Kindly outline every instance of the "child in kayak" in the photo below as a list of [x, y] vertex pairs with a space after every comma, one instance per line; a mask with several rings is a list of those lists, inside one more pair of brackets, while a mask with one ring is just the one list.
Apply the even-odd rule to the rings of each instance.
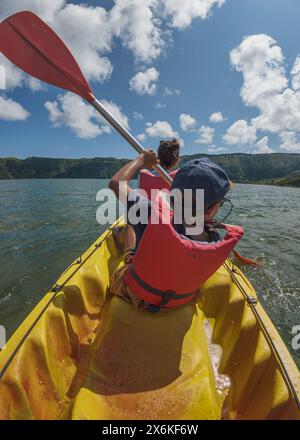
[[[173, 138], [172, 140], [161, 140], [157, 152], [157, 154], [159, 163], [170, 176], [173, 180], [178, 170], [172, 171], [178, 164], [180, 159], [179, 156], [180, 145], [177, 139]], [[165, 189], [170, 190], [169, 186], [163, 178], [153, 169], [142, 169], [139, 174], [138, 179], [138, 188], [145, 191], [148, 199], [151, 199], [151, 190], [154, 189], [160, 190]], [[132, 247], [135, 247], [135, 233], [133, 229], [130, 225], [127, 225], [126, 234], [127, 236], [125, 240], [128, 244], [130, 242]]]
[[147, 211], [148, 223], [131, 224], [136, 236], [135, 250], [130, 249], [130, 243], [125, 243], [125, 265], [114, 272], [110, 286], [111, 293], [119, 296], [131, 302], [139, 309], [146, 309], [153, 312], [163, 309], [177, 307], [181, 305], [198, 301], [199, 288], [225, 261], [243, 235], [243, 228], [236, 226], [223, 225], [227, 232], [223, 239], [216, 230], [208, 227], [213, 221], [224, 201], [225, 196], [230, 188], [230, 181], [224, 170], [208, 158], [201, 158], [190, 161], [181, 168], [176, 175], [171, 188], [183, 191], [190, 188], [195, 194], [197, 189], [204, 189], [204, 230], [198, 235], [190, 236], [186, 234], [186, 224], [176, 225], [172, 220], [172, 210], [170, 222], [154, 224], [150, 221], [151, 213], [154, 209], [160, 218], [162, 213], [155, 203], [140, 195], [137, 190], [133, 190], [128, 183], [138, 171], [144, 168], [150, 168], [159, 162], [156, 155], [152, 150], [148, 150], [126, 165], [114, 175], [109, 184], [110, 188], [120, 200], [126, 200], [128, 213], [134, 205], [135, 210]]
[[[170, 140], [161, 140], [157, 152], [158, 159], [159, 163], [168, 173], [173, 180], [178, 170], [173, 171], [178, 164], [180, 159], [179, 156], [180, 145], [177, 139], [174, 138]], [[151, 171], [146, 169], [140, 171], [138, 182], [138, 187], [144, 190], [147, 194], [149, 199], [151, 199], [151, 189], [158, 189], [160, 190], [164, 188], [169, 189], [167, 184], [163, 178], [154, 170]]]

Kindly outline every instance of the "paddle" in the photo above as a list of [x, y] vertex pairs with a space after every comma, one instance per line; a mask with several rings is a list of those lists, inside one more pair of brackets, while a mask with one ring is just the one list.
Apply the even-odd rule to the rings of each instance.
[[[0, 50], [11, 62], [30, 75], [40, 80], [75, 93], [89, 102], [135, 149], [139, 153], [146, 151], [143, 147], [131, 134], [94, 96], [77, 63], [69, 50], [57, 34], [44, 22], [36, 15], [28, 11], [24, 11], [13, 15], [4, 20], [0, 25]], [[154, 168], [168, 184], [173, 183], [167, 172], [159, 165], [155, 165]]]
[[[90, 87], [83, 75], [79, 66], [71, 53], [59, 36], [43, 21], [36, 15], [27, 11], [14, 14], [3, 21], [0, 25], [0, 51], [15, 65], [30, 75], [44, 82], [48, 83], [75, 93], [83, 98], [92, 105], [133, 147], [139, 154], [146, 150], [123, 125], [95, 98]], [[172, 183], [172, 179], [164, 169], [159, 165], [155, 165], [154, 168], [170, 186]], [[249, 259], [243, 257], [235, 250], [235, 255], [245, 263], [249, 264]], [[254, 262], [250, 264], [258, 264]]]

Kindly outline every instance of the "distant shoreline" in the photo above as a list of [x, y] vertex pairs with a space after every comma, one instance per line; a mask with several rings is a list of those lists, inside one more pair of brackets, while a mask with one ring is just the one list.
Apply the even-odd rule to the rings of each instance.
[[[244, 184], [256, 184], [291, 187], [300, 187], [300, 154], [288, 153], [254, 154], [237, 153], [218, 155], [209, 155], [200, 153], [188, 156], [186, 155], [181, 157], [181, 165], [192, 159], [199, 157], [209, 157], [224, 168], [233, 182]], [[39, 179], [110, 179], [121, 167], [127, 163], [130, 159], [118, 159], [111, 157], [103, 157], [75, 159], [30, 157], [26, 159], [8, 158], [0, 158], [0, 180]]]

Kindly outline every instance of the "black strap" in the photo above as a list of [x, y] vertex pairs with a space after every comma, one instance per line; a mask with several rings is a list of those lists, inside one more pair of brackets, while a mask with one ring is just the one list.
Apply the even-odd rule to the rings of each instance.
[[144, 289], [155, 295], [161, 297], [161, 302], [157, 305], [150, 305], [146, 308], [150, 311], [153, 312], [159, 311], [160, 308], [166, 306], [171, 299], [177, 300], [187, 298], [195, 294], [195, 292], [190, 292], [181, 294], [177, 294], [176, 292], [171, 290], [163, 291], [153, 287], [148, 284], [140, 278], [134, 269], [133, 265], [131, 263], [128, 267], [129, 272], [137, 283]]

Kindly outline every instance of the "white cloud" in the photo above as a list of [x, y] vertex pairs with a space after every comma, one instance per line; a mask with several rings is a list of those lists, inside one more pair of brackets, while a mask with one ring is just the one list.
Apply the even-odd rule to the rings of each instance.
[[157, 121], [157, 122], [145, 129], [148, 136], [153, 137], [164, 137], [168, 138], [177, 137], [178, 133], [174, 131], [172, 127], [168, 122], [164, 121]]
[[134, 119], [139, 120], [143, 120], [144, 118], [142, 114], [136, 111], [134, 111], [133, 115]]
[[199, 144], [212, 144], [215, 131], [214, 128], [202, 125], [199, 130], [199, 136], [197, 140], [195, 142]]
[[6, 71], [4, 67], [5, 66], [0, 65], [0, 90], [2, 90], [6, 89]]
[[209, 121], [213, 123], [217, 123], [225, 121], [227, 119], [223, 116], [222, 112], [218, 111], [219, 112], [215, 112], [210, 115]]
[[181, 91], [177, 89], [171, 89], [165, 86], [164, 89], [163, 95], [166, 96], [171, 96], [175, 95], [177, 96], [181, 95]]
[[295, 153], [300, 153], [300, 143], [297, 138], [297, 133], [290, 131], [284, 131], [279, 134], [279, 136], [282, 142], [280, 146], [280, 149], [286, 152]]
[[53, 0], [49, 1], [33, 0], [1, 0], [0, 9], [0, 17], [4, 18], [14, 13], [20, 12], [25, 10], [34, 12], [39, 15], [43, 19], [48, 21], [52, 21], [56, 13], [63, 7], [67, 0]]
[[180, 126], [183, 131], [188, 131], [196, 127], [196, 120], [190, 115], [189, 114], [182, 113], [179, 117]]
[[268, 131], [275, 133], [285, 130], [289, 130], [300, 131], [300, 91], [294, 91], [288, 88], [282, 92], [269, 97], [260, 107], [261, 111], [260, 115], [252, 120], [253, 125], [258, 129]]
[[156, 95], [157, 85], [156, 83], [159, 77], [159, 72], [153, 67], [143, 72], [139, 72], [129, 80], [130, 90], [134, 90], [137, 94], [141, 95], [145, 94], [150, 95]]
[[223, 137], [224, 141], [228, 144], [232, 145], [251, 144], [256, 141], [256, 129], [250, 125], [248, 125], [247, 121], [243, 120], [238, 120], [229, 127], [226, 133]]
[[165, 21], [167, 22], [169, 29], [174, 28], [184, 29], [191, 24], [192, 20], [197, 18], [206, 19], [214, 5], [222, 6], [225, 0], [133, 0], [115, 0], [115, 4], [110, 12], [110, 23], [115, 35], [121, 38], [123, 45], [131, 51], [137, 60], [148, 64], [160, 56], [165, 47], [165, 39], [170, 37], [170, 32], [165, 32]]
[[[145, 63], [149, 63], [156, 59], [160, 56], [166, 45], [165, 40], [170, 37], [170, 29], [175, 28], [184, 29], [191, 24], [192, 20], [197, 18], [206, 19], [214, 5], [222, 6], [225, 0], [133, 0], [115, 0], [115, 4], [110, 12], [110, 24], [116, 36], [120, 37], [124, 46], [133, 52], [136, 60]], [[169, 30], [165, 31], [165, 21], [168, 24]]]
[[239, 46], [230, 52], [231, 63], [235, 67], [237, 71], [242, 72], [244, 78], [244, 82], [241, 91], [242, 98], [247, 105], [261, 106], [268, 97], [283, 90], [287, 85], [283, 63], [284, 59], [281, 48], [277, 45], [275, 40], [267, 35], [261, 34], [246, 37]]
[[299, 54], [296, 58], [291, 71], [292, 79], [292, 87], [295, 91], [296, 90], [300, 89], [300, 57]]
[[161, 109], [166, 108], [166, 104], [158, 102], [155, 104], [155, 108], [157, 109]]
[[13, 91], [15, 88], [24, 86], [29, 87], [33, 91], [37, 91], [44, 90], [43, 84], [38, 80], [25, 74], [21, 70], [17, 68], [0, 53], [0, 64], [1, 70], [5, 72], [5, 90], [9, 91]]
[[33, 77], [29, 77], [27, 78], [28, 82], [28, 85], [30, 89], [34, 92], [41, 91], [45, 91], [46, 89], [43, 83], [37, 79]]
[[273, 152], [273, 151], [268, 145], [268, 140], [269, 142], [268, 136], [265, 136], [257, 142], [252, 152], [254, 154], [268, 154]]
[[257, 107], [259, 111], [259, 115], [252, 119], [252, 125], [257, 129], [276, 133], [284, 131], [300, 131], [300, 57], [297, 56], [291, 71], [291, 80], [293, 89], [288, 87], [288, 80], [285, 73], [283, 53], [276, 41], [269, 36], [263, 34], [261, 35], [255, 35], [246, 37], [241, 44], [230, 53], [232, 63], [236, 70], [242, 72], [244, 78], [244, 82], [241, 91], [241, 96], [246, 105]]
[[[76, 95], [68, 92], [63, 95], [59, 95], [57, 101], [50, 102], [50, 100], [44, 104], [49, 113], [49, 118], [55, 127], [67, 126], [79, 137], [85, 139], [92, 139], [102, 134], [111, 132], [111, 128], [103, 118], [98, 113], [95, 109]], [[128, 119], [122, 112], [121, 108], [111, 101], [110, 102], [102, 100], [101, 103], [127, 128], [129, 128]]]
[[184, 29], [190, 25], [193, 19], [199, 18], [202, 19], [206, 19], [209, 15], [213, 6], [216, 5], [220, 7], [224, 4], [225, 0], [161, 0], [162, 7], [165, 14], [171, 17], [172, 22], [172, 26], [180, 29]]
[[227, 149], [223, 147], [218, 147], [214, 145], [210, 145], [212, 146], [209, 146], [207, 150], [210, 153], [214, 153], [212, 154], [223, 152], [221, 151], [226, 151]]
[[55, 19], [52, 24], [55, 30], [59, 33], [70, 48], [88, 80], [103, 81], [109, 78], [112, 72], [112, 65], [108, 58], [102, 55], [111, 51], [113, 35], [111, 25], [109, 21], [109, 15], [104, 8], [88, 6], [83, 4], [78, 5], [68, 4], [56, 14]]
[[[101, 100], [101, 102], [110, 113], [127, 129], [129, 130], [130, 129], [129, 122], [127, 117], [122, 111], [121, 107], [114, 103], [113, 101]], [[107, 122], [97, 113], [105, 124], [107, 124]]]
[[142, 142], [143, 141], [146, 139], [146, 134], [144, 133], [142, 133], [138, 135], [137, 138], [138, 140]]
[[0, 120], [11, 121], [25, 121], [30, 115], [30, 114], [27, 110], [22, 107], [22, 105], [10, 99], [3, 96], [0, 96]]
[[115, 0], [115, 4], [110, 12], [110, 23], [115, 34], [120, 37], [124, 46], [131, 50], [137, 60], [145, 63], [149, 63], [160, 55], [164, 46], [164, 42], [161, 35], [160, 23], [154, 14], [153, 8], [157, 4], [157, 0]]
[[156, 138], [158, 137], [163, 139], [168, 138], [174, 138], [178, 139], [182, 147], [183, 145], [184, 147], [184, 141], [180, 137], [177, 131], [174, 130], [170, 124], [166, 121], [159, 121], [159, 120], [153, 124], [148, 122], [146, 125], [145, 133], [140, 134], [138, 137], [139, 140], [144, 140], [148, 137]]

